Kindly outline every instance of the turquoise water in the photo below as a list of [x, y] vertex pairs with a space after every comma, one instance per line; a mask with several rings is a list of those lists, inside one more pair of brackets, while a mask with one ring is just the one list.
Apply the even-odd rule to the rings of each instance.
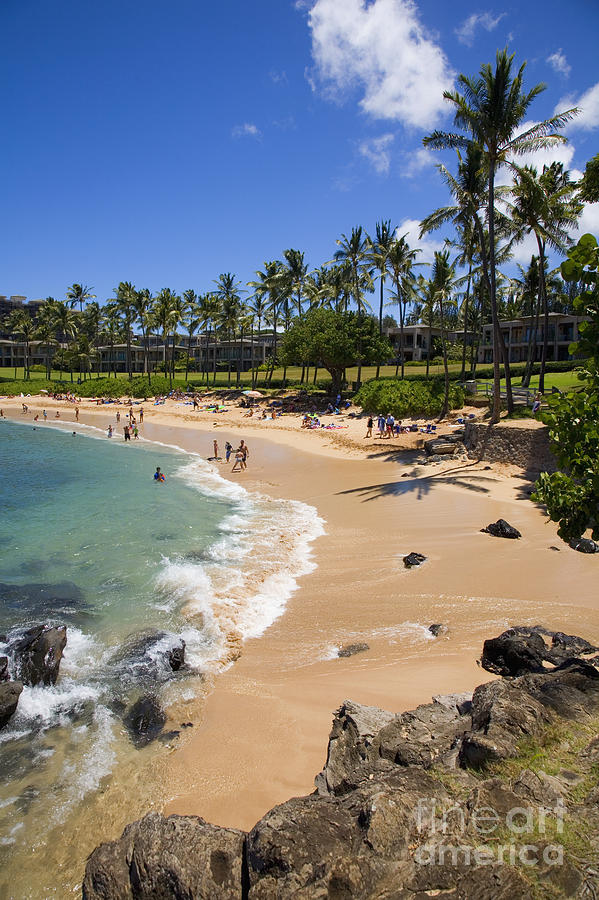
[[[166, 710], [191, 697], [237, 657], [245, 638], [259, 636], [283, 611], [299, 575], [310, 570], [310, 542], [323, 531], [315, 510], [300, 503], [250, 495], [240, 486], [226, 481], [205, 460], [164, 445], [142, 441], [126, 443], [88, 425], [67, 426], [0, 422], [0, 562], [0, 656], [8, 651], [10, 668], [15, 673], [9, 645], [20, 629], [37, 624], [66, 624], [67, 644], [55, 687], [24, 687], [16, 713], [0, 735], [0, 897], [61, 896], [72, 890], [82, 870], [74, 827], [89, 812], [91, 829], [96, 801], [124, 771], [134, 771], [146, 754], [161, 750], [137, 748], [123, 724], [125, 711], [139, 696], [152, 692]], [[51, 830], [59, 829], [69, 863], [44, 855]], [[185, 640], [186, 666], [175, 674], [168, 664], [167, 651]], [[157, 465], [168, 475], [165, 485], [152, 480]]]

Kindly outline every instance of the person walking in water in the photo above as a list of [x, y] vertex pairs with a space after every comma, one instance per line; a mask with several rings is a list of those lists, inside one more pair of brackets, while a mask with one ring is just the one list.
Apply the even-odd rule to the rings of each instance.
[[124, 425], [124, 440], [126, 441], [130, 441], [131, 439], [130, 430], [128, 425]]
[[107, 436], [108, 438], [112, 438], [113, 434], [113, 429], [111, 424], [110, 423], [108, 427]]

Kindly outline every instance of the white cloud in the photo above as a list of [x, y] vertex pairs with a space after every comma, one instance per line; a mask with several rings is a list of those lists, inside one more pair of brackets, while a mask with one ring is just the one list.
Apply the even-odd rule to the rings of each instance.
[[572, 68], [568, 63], [565, 55], [560, 48], [556, 51], [548, 56], [546, 60], [556, 72], [568, 77]]
[[238, 138], [246, 136], [261, 139], [262, 133], [254, 123], [243, 123], [245, 124], [235, 126], [232, 130], [232, 137]]
[[405, 153], [405, 160], [402, 165], [400, 175], [406, 178], [411, 178], [428, 169], [430, 174], [439, 161], [438, 157], [431, 151], [427, 148], [422, 147], [417, 150]]
[[591, 233], [599, 238], [599, 203], [585, 204], [585, 206], [578, 224], [573, 236], [577, 238], [586, 233]]
[[520, 243], [514, 246], [512, 250], [513, 255], [510, 264], [519, 263], [524, 266], [529, 264], [533, 255], [538, 256], [539, 253], [537, 241], [534, 233], [528, 232]]
[[599, 82], [598, 82], [577, 98], [573, 95], [568, 95], [560, 100], [555, 109], [555, 114], [573, 107], [578, 107], [581, 111], [579, 115], [575, 117], [568, 126], [569, 131], [576, 129], [591, 130], [599, 127]]
[[287, 84], [288, 82], [287, 73], [283, 70], [271, 70], [269, 73], [269, 77], [274, 84]]
[[[544, 165], [548, 166], [553, 162], [561, 162], [566, 170], [570, 170], [572, 180], [576, 180], [571, 165], [575, 151], [575, 146], [570, 142], [559, 142], [555, 146], [521, 155], [512, 157], [512, 162], [521, 167], [526, 165], [535, 167], [540, 173]], [[503, 166], [497, 171], [496, 183], [500, 185], [511, 185], [513, 178], [513, 174], [508, 166]], [[522, 125], [520, 133], [524, 132], [537, 123], [529, 121]]]
[[471, 46], [474, 40], [475, 32], [478, 28], [482, 28], [489, 32], [495, 29], [498, 24], [506, 14], [502, 13], [495, 17], [489, 12], [474, 13], [467, 18], [459, 27], [455, 29], [455, 33], [461, 43]]
[[443, 91], [452, 87], [453, 73], [441, 48], [426, 31], [419, 19], [413, 0], [336, 0], [316, 0], [309, 13], [308, 21], [312, 34], [312, 51], [315, 67], [308, 77], [313, 87], [319, 82], [329, 98], [341, 100], [349, 89], [359, 87], [363, 93], [360, 105], [363, 111], [374, 118], [399, 121], [408, 126], [427, 128], [435, 124], [444, 112]]
[[434, 260], [434, 252], [444, 249], [444, 241], [435, 239], [427, 235], [420, 239], [420, 220], [406, 218], [401, 222], [396, 231], [396, 235], [398, 238], [405, 235], [408, 243], [411, 249], [420, 249], [421, 251], [417, 257], [416, 262], [421, 263], [432, 263]]
[[359, 153], [370, 162], [375, 170], [379, 174], [388, 174], [390, 167], [390, 147], [396, 136], [390, 132], [379, 137], [366, 140], [360, 143], [358, 149]]

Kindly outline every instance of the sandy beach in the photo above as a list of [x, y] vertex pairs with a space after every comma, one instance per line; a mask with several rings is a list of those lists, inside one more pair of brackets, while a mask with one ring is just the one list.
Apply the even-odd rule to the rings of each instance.
[[[185, 740], [154, 767], [153, 774], [162, 784], [157, 805], [167, 813], [193, 813], [220, 825], [250, 828], [272, 805], [313, 790], [313, 779], [324, 763], [332, 713], [346, 698], [396, 711], [410, 708], [436, 694], [468, 690], [491, 677], [477, 666], [483, 640], [514, 624], [541, 624], [599, 641], [597, 559], [572, 551], [557, 537], [555, 525], [528, 499], [529, 480], [515, 465], [455, 460], [429, 467], [414, 464], [415, 452], [425, 436], [411, 433], [392, 440], [364, 440], [365, 419], [334, 418], [347, 428], [326, 432], [302, 431], [300, 415], [259, 423], [234, 406], [217, 416], [170, 401], [161, 406], [144, 403], [143, 437], [212, 456], [212, 441], [236, 443], [243, 436], [250, 447], [249, 470], [239, 474], [218, 463], [220, 473], [263, 495], [301, 500], [317, 508], [327, 532], [312, 545], [316, 570], [302, 578], [283, 615], [259, 638], [245, 642], [239, 660], [216, 679]], [[80, 405], [80, 422], [106, 427], [126, 405], [101, 407], [84, 400]], [[28, 421], [45, 406], [51, 419], [59, 408], [62, 421], [74, 422], [74, 409], [65, 402], [28, 397]], [[522, 531], [522, 540], [505, 542], [479, 530], [501, 516]], [[427, 562], [419, 569], [405, 570], [401, 557], [412, 550], [425, 554]], [[369, 649], [346, 659], [336, 657], [341, 644], [367, 642]], [[21, 420], [21, 398], [0, 401], [6, 415]], [[98, 832], [95, 841], [116, 836], [122, 826], [117, 818]], [[435, 639], [427, 629], [431, 623], [442, 623], [447, 630]]]

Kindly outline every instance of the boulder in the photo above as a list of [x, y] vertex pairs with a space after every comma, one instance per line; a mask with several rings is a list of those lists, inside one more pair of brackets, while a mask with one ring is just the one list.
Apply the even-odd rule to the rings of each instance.
[[185, 660], [185, 641], [177, 635], [156, 629], [148, 629], [129, 636], [112, 656], [110, 662], [124, 685], [152, 684], [164, 682], [172, 678], [172, 673], [180, 670]]
[[504, 676], [516, 676], [531, 672], [543, 672], [543, 664], [547, 654], [547, 648], [543, 637], [535, 632], [524, 634], [515, 629], [509, 629], [496, 638], [489, 639], [484, 642], [481, 663], [482, 667], [488, 671]]
[[432, 635], [436, 637], [442, 634], [445, 634], [449, 631], [446, 625], [440, 623], [436, 623], [428, 626], [428, 630]]
[[159, 704], [155, 695], [151, 694], [139, 698], [126, 712], [123, 721], [129, 731], [133, 741], [138, 747], [144, 746], [158, 737], [166, 722], [166, 716]]
[[323, 794], [343, 792], [354, 780], [355, 771], [367, 760], [374, 736], [386, 725], [394, 719], [394, 714], [375, 707], [361, 705], [347, 699], [335, 713], [328, 743], [327, 759], [324, 768], [314, 780], [318, 792]]
[[362, 642], [347, 645], [343, 645], [338, 651], [338, 657], [342, 658], [351, 656], [358, 653], [370, 649], [367, 643]]
[[186, 644], [184, 640], [180, 638], [180, 644], [171, 648], [167, 653], [167, 658], [171, 669], [175, 672], [179, 671], [184, 664], [185, 658], [185, 650]]
[[489, 524], [486, 528], [481, 529], [482, 532], [490, 534], [494, 536], [510, 539], [517, 539], [521, 537], [521, 533], [516, 528], [512, 526], [504, 519], [499, 519], [497, 522]]
[[20, 695], [23, 689], [23, 684], [18, 681], [9, 681], [0, 683], [0, 729], [4, 727], [16, 710]]
[[14, 638], [9, 641], [8, 650], [14, 660], [15, 673], [24, 684], [34, 686], [39, 684], [54, 685], [58, 677], [60, 664], [67, 641], [66, 626], [49, 627], [42, 625], [38, 625], [24, 631], [17, 632]]
[[453, 454], [456, 450], [456, 446], [458, 439], [452, 440], [453, 436], [434, 438], [432, 440], [426, 441], [424, 445], [425, 451], [428, 455], [448, 455]]
[[152, 813], [127, 827], [119, 840], [101, 845], [90, 855], [86, 866], [82, 895], [84, 900], [156, 900], [160, 898], [218, 898], [222, 900], [240, 900], [244, 894], [245, 877], [243, 857], [245, 834], [240, 831], [214, 826], [195, 816], [171, 816], [167, 818], [157, 813]]
[[593, 540], [584, 538], [580, 538], [576, 539], [572, 539], [569, 544], [571, 548], [583, 553], [595, 553], [599, 552], [599, 544]]
[[415, 552], [410, 552], [409, 554], [403, 557], [404, 566], [407, 568], [415, 567], [420, 565], [427, 560], [427, 557], [419, 553]]

